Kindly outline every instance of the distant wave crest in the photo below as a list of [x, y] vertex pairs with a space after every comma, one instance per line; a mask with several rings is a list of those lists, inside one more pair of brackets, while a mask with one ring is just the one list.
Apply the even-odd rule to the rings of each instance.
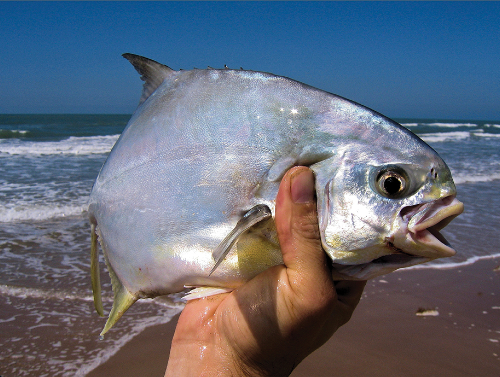
[[496, 173], [479, 175], [473, 175], [467, 172], [468, 173], [462, 173], [458, 172], [453, 175], [453, 179], [456, 185], [457, 184], [473, 183], [480, 182], [490, 182], [496, 180], [500, 180], [500, 173]]
[[4, 129], [0, 129], [0, 139], [7, 139], [25, 137], [29, 135], [29, 131], [25, 130], [14, 130]]
[[473, 123], [442, 123], [436, 122], [438, 123], [426, 123], [422, 125], [424, 125], [434, 127], [441, 127], [452, 128], [465, 127], [469, 127], [473, 128], [478, 126], [477, 124]]
[[500, 134], [486, 133], [482, 129], [478, 129], [470, 132], [468, 131], [440, 132], [442, 133], [429, 133], [417, 134], [421, 139], [428, 143], [433, 143], [449, 141], [456, 141], [463, 140], [467, 139], [471, 137], [494, 138], [499, 138]]
[[0, 222], [31, 221], [40, 221], [52, 219], [76, 216], [83, 216], [87, 210], [87, 206], [77, 205], [64, 205], [60, 206], [40, 205], [34, 205], [30, 206], [20, 206], [12, 208], [0, 208]]
[[0, 156], [5, 155], [29, 155], [33, 156], [54, 155], [79, 155], [102, 154], [108, 153], [118, 139], [120, 135], [107, 135], [108, 136], [72, 137], [59, 141], [24, 141], [16, 139], [8, 139], [0, 141]]
[[457, 122], [453, 123], [443, 122], [433, 122], [429, 123], [425, 122], [410, 122], [408, 123], [401, 123], [402, 126], [407, 127], [426, 127], [449, 128], [462, 128], [466, 127], [467, 128], [488, 127], [500, 128], [500, 125], [496, 124], [490, 124], [486, 123], [484, 124], [481, 122], [477, 123], [467, 122]]
[[466, 131], [458, 131], [454, 132], [433, 133], [419, 134], [419, 137], [426, 142], [431, 143], [435, 142], [454, 141], [466, 139], [470, 137], [470, 133]]

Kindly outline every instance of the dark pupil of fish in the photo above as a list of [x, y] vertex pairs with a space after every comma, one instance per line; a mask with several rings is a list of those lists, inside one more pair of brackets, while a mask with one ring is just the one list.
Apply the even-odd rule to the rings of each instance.
[[397, 178], [393, 177], [387, 177], [389, 178], [385, 179], [383, 184], [385, 191], [389, 194], [394, 194], [398, 193], [401, 187], [401, 183]]

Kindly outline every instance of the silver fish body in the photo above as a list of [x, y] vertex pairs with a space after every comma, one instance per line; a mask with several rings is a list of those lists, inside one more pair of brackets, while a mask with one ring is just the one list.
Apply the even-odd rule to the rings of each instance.
[[[288, 169], [296, 165], [307, 165], [315, 172], [319, 222], [323, 246], [332, 261], [337, 279], [368, 279], [400, 268], [455, 254], [438, 231], [463, 210], [463, 205], [455, 198], [456, 190], [449, 169], [436, 152], [416, 136], [393, 121], [359, 104], [290, 79], [261, 72], [224, 69], [176, 71], [146, 58], [125, 54], [146, 82], [140, 104], [101, 170], [92, 190], [89, 211], [93, 232], [93, 284], [96, 307], [101, 314], [95, 231], [100, 241], [112, 279], [115, 301], [103, 334], [137, 299], [181, 292], [185, 286], [235, 288], [271, 266], [282, 262], [273, 219], [275, 199], [281, 178]], [[234, 237], [218, 267], [210, 275], [215, 263], [213, 253], [238, 225], [245, 213], [259, 205], [266, 205], [272, 213]]]

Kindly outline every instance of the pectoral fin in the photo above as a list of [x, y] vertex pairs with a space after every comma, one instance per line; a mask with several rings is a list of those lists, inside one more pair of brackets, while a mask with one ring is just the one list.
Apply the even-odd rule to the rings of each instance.
[[184, 301], [185, 300], [188, 301], [192, 300], [211, 296], [223, 293], [228, 293], [234, 290], [232, 288], [212, 287], [196, 287], [182, 297]]
[[271, 211], [267, 205], [259, 204], [250, 209], [238, 222], [234, 228], [215, 249], [212, 254], [213, 258], [216, 262], [209, 274], [209, 276], [214, 272], [223, 260], [234, 244], [242, 234], [256, 224], [264, 220], [266, 220], [272, 217]]

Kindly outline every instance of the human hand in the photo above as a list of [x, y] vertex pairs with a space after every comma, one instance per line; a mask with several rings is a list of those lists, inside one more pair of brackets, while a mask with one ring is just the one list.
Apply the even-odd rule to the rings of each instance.
[[275, 218], [284, 264], [272, 267], [232, 292], [190, 301], [184, 309], [179, 319], [173, 339], [166, 376], [288, 376], [300, 361], [328, 340], [337, 329], [349, 320], [360, 298], [366, 282], [352, 281], [333, 282], [329, 261], [321, 245], [316, 208], [313, 172], [305, 167], [296, 167], [287, 172], [281, 183], [277, 197]]

